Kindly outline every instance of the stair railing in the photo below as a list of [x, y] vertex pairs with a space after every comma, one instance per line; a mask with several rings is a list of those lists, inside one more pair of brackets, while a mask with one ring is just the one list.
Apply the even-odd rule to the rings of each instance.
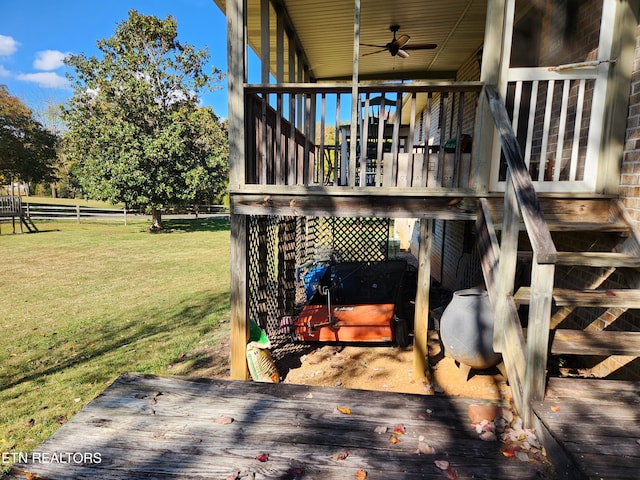
[[[528, 170], [504, 103], [497, 88], [492, 85], [485, 85], [484, 89], [486, 100], [493, 118], [507, 166], [506, 188], [504, 198], [504, 215], [498, 258], [494, 259], [493, 285], [488, 288], [495, 315], [494, 340], [494, 350], [502, 353], [516, 407], [527, 425], [532, 424], [531, 401], [539, 401], [544, 398], [553, 284], [557, 252], [546, 223]], [[533, 253], [531, 277], [531, 295], [526, 342], [513, 297], [516, 271], [520, 218], [524, 224]], [[489, 227], [493, 229], [485, 203], [481, 203], [481, 215]], [[490, 236], [491, 252], [496, 253], [495, 244], [497, 238], [494, 231]]]

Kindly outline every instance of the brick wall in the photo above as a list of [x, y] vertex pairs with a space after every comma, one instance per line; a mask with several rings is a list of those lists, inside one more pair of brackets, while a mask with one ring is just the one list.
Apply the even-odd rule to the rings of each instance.
[[635, 55], [631, 83], [630, 100], [625, 145], [619, 191], [620, 197], [639, 228], [640, 228], [640, 25], [636, 30], [636, 42]]

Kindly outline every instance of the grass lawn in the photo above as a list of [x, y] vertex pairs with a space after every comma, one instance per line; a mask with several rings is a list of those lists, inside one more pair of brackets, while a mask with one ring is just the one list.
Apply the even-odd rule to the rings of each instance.
[[[123, 372], [132, 371], [159, 374], [188, 374], [201, 367], [197, 352], [214, 346], [227, 336], [229, 315], [229, 225], [226, 219], [166, 220], [167, 233], [149, 233], [149, 221], [130, 222], [128, 226], [117, 223], [36, 222], [41, 232], [36, 234], [0, 235], [0, 329], [0, 452], [27, 452], [33, 450]], [[9, 465], [0, 465], [0, 472], [7, 469]]]

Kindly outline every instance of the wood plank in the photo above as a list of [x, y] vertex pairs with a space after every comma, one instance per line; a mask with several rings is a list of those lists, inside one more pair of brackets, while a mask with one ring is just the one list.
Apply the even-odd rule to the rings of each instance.
[[597, 379], [549, 378], [546, 400], [534, 404], [533, 408], [540, 421], [540, 429], [545, 431], [542, 436], [549, 434], [562, 445], [562, 450], [567, 456], [567, 478], [604, 479], [637, 479], [640, 468], [640, 449], [636, 440], [640, 435], [640, 425], [637, 420], [637, 413], [640, 406], [640, 382], [631, 382]]
[[[588, 289], [580, 290], [553, 288], [553, 300], [557, 306], [568, 306], [573, 307], [577, 306], [594, 307], [609, 307], [640, 308], [640, 290], [621, 289], [599, 290], [592, 290]], [[518, 305], [526, 305], [530, 303], [530, 287], [522, 287], [514, 294], [514, 299]]]
[[[524, 395], [526, 401], [543, 400], [545, 392], [550, 316], [552, 301], [552, 292], [555, 273], [555, 264], [543, 264], [533, 261], [531, 272], [531, 305], [529, 309], [526, 358], [527, 364]], [[532, 413], [529, 409], [524, 416], [525, 424], [532, 425]]]
[[530, 242], [536, 254], [537, 261], [541, 263], [555, 263], [556, 250], [543, 216], [541, 208], [531, 178], [524, 162], [518, 141], [511, 127], [504, 103], [495, 87], [487, 84], [485, 90], [503, 149], [509, 168], [510, 174], [509, 176], [512, 180], [522, 217], [526, 227]]
[[640, 332], [606, 331], [592, 331], [561, 329], [557, 329], [552, 341], [551, 354], [558, 354], [581, 355], [617, 355], [640, 356]]
[[282, 195], [242, 195], [236, 194], [231, 196], [232, 213], [247, 215], [324, 216], [353, 217], [378, 217], [383, 216], [403, 218], [410, 218], [423, 217], [457, 220], [471, 220], [475, 218], [475, 212], [468, 212], [456, 207], [462, 199], [446, 197], [419, 198], [399, 195], [381, 196], [366, 195], [354, 196], [350, 195], [342, 197], [336, 195], [330, 196], [321, 194], [315, 195], [310, 191], [308, 195], [301, 196], [288, 194]]
[[[23, 478], [34, 475], [38, 478], [59, 479], [192, 478], [196, 479], [227, 478], [235, 471], [240, 477], [273, 480], [300, 477], [292, 473], [293, 468], [304, 470], [304, 478], [335, 480], [354, 477], [358, 469], [366, 470], [368, 480], [399, 478], [410, 480], [443, 478], [443, 473], [433, 461], [446, 458], [460, 479], [493, 478], [498, 470], [506, 478], [540, 479], [546, 466], [537, 462], [520, 462], [503, 456], [498, 442], [483, 442], [469, 423], [468, 408], [474, 400], [466, 399], [279, 384], [213, 380], [196, 381], [178, 378], [165, 378], [133, 374], [122, 376], [34, 452], [98, 452], [101, 462], [40, 463], [32, 453], [28, 462], [16, 464], [8, 478]], [[416, 449], [421, 438], [436, 449], [434, 454], [417, 454]], [[388, 437], [399, 423], [406, 429], [397, 442], [391, 442]], [[228, 424], [217, 423], [222, 415], [234, 420]], [[336, 406], [349, 407], [350, 415], [337, 411]], [[268, 461], [260, 462], [255, 456], [268, 453]], [[374, 431], [380, 425], [389, 431], [381, 435]], [[348, 454], [343, 460], [335, 457], [344, 452]]]
[[431, 378], [431, 374], [428, 361], [428, 347], [427, 342], [429, 310], [429, 296], [431, 280], [431, 259], [433, 239], [433, 222], [423, 218], [420, 222], [420, 228], [417, 283], [416, 287], [414, 331], [413, 360], [413, 372], [414, 378], [419, 379], [426, 377]]
[[607, 267], [640, 268], [640, 257], [635, 256], [623, 253], [611, 252], [557, 252], [557, 265], [568, 265], [594, 267]]
[[245, 4], [239, 0], [230, 0], [227, 6], [227, 21], [228, 103], [229, 117], [228, 117], [230, 184], [245, 184], [245, 117], [243, 84], [245, 80], [246, 53], [245, 40], [245, 26], [244, 22]]
[[583, 403], [588, 405], [595, 404], [605, 407], [610, 404], [617, 404], [621, 403], [635, 405], [633, 408], [640, 408], [640, 382], [630, 382], [596, 379], [556, 378], [550, 378], [548, 383], [547, 392], [547, 399], [553, 401], [561, 401], [570, 400], [577, 403]]
[[231, 298], [230, 312], [231, 322], [230, 340], [231, 356], [230, 360], [231, 372], [231, 378], [243, 380], [248, 378], [248, 369], [246, 359], [246, 346], [249, 333], [248, 310], [248, 294], [247, 290], [248, 268], [247, 264], [248, 252], [248, 217], [242, 215], [232, 214], [230, 218], [231, 245], [230, 260], [232, 265], [230, 282]]

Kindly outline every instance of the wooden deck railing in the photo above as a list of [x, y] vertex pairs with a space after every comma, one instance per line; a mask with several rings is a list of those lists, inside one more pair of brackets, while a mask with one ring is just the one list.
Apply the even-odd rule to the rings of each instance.
[[[570, 68], [565, 68], [512, 68], [509, 72], [509, 82], [505, 99], [512, 126], [522, 148], [524, 162], [528, 169], [537, 191], [594, 191], [603, 124], [601, 116], [602, 102], [595, 102], [601, 96], [594, 96], [598, 72], [597, 68]], [[499, 182], [504, 182], [504, 168], [501, 168]]]
[[21, 215], [22, 209], [21, 196], [16, 196], [11, 195], [7, 196], [0, 196], [0, 217], [16, 217]]
[[[551, 303], [557, 252], [541, 210], [532, 180], [503, 101], [495, 87], [489, 85], [485, 87], [486, 99], [497, 129], [505, 159], [508, 165], [506, 179], [507, 185], [504, 198], [504, 211], [500, 245], [497, 245], [497, 238], [486, 204], [482, 202], [478, 217], [478, 224], [481, 228], [480, 247], [483, 252], [483, 268], [495, 316], [494, 349], [502, 353], [517, 408], [527, 424], [531, 422], [530, 402], [544, 398]], [[528, 321], [526, 343], [513, 296], [515, 278], [520, 217], [523, 221], [533, 252], [531, 279], [531, 298]]]
[[[477, 103], [481, 85], [477, 82], [433, 82], [420, 84], [361, 85], [357, 99], [358, 125], [349, 125], [353, 99], [350, 85], [344, 84], [291, 84], [246, 86], [246, 158], [244, 179], [246, 184], [340, 187], [345, 186], [355, 187], [468, 188], [473, 183], [471, 153]], [[351, 144], [352, 138], [357, 142], [355, 150]]]

